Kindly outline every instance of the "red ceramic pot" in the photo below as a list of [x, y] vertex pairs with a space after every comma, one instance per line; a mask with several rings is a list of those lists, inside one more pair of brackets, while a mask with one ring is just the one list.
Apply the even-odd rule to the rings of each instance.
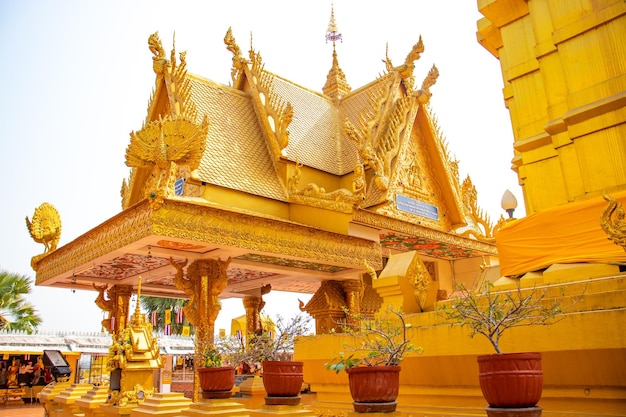
[[199, 368], [198, 373], [200, 380], [200, 386], [202, 390], [202, 397], [205, 399], [230, 398], [232, 395], [232, 390], [235, 380], [235, 368], [231, 366], [227, 366], [223, 367]]
[[300, 399], [299, 395], [302, 389], [303, 377], [303, 362], [299, 361], [265, 361], [262, 363], [263, 375], [262, 379], [267, 395], [266, 400], [266, 404], [273, 405], [295, 405], [299, 403]]
[[354, 401], [353, 406], [356, 412], [360, 413], [387, 412], [395, 411], [399, 389], [399, 382], [400, 366], [373, 366], [369, 367], [356, 367], [348, 369], [349, 385], [351, 395]]
[[543, 384], [543, 375], [541, 367], [541, 354], [537, 352], [529, 352], [527, 353], [519, 353], [484, 355], [478, 356], [479, 376], [480, 386], [484, 397], [491, 407], [498, 408], [521, 408], [534, 407], [541, 397]]

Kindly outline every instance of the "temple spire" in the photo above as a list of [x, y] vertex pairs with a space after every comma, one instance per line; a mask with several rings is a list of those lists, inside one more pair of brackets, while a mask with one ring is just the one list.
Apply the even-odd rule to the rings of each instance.
[[332, 41], [333, 45], [333, 56], [332, 67], [328, 74], [326, 83], [323, 88], [323, 93], [333, 99], [336, 103], [345, 95], [351, 91], [351, 88], [347, 82], [345, 75], [339, 66], [336, 51], [336, 41], [342, 41], [342, 34], [340, 33], [335, 20], [334, 11], [334, 4], [331, 4], [331, 15], [326, 35], [326, 42]]

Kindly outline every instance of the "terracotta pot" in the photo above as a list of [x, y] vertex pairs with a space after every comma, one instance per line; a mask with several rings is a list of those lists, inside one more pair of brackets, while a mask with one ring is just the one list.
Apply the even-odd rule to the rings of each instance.
[[359, 413], [390, 412], [395, 411], [397, 403], [396, 401], [399, 390], [399, 375], [401, 368], [400, 366], [373, 366], [371, 367], [357, 367], [348, 369], [349, 386], [351, 395], [354, 401], [353, 406], [355, 411]]
[[303, 377], [303, 362], [297, 361], [265, 361], [262, 363], [263, 375], [263, 382], [267, 395], [266, 399], [266, 404], [271, 405], [295, 405], [299, 403], [300, 399], [299, 395], [302, 389]]
[[200, 386], [202, 390], [202, 397], [205, 399], [230, 398], [232, 395], [232, 390], [235, 380], [235, 368], [231, 366], [227, 366], [223, 367], [199, 368], [198, 373], [200, 380]]
[[543, 384], [543, 375], [541, 367], [541, 354], [537, 352], [519, 353], [484, 355], [478, 356], [479, 376], [480, 386], [484, 397], [491, 407], [500, 408], [519, 408], [534, 407], [541, 397]]

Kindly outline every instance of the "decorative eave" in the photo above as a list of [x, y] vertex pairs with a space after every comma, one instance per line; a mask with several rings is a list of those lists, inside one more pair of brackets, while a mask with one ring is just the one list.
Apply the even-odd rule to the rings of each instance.
[[[52, 285], [59, 281], [71, 281], [75, 272], [88, 269], [115, 257], [115, 252], [126, 251], [150, 257], [142, 250], [153, 237], [199, 243], [215, 248], [210, 250], [212, 259], [220, 256], [219, 248], [225, 248], [242, 253], [259, 254], [268, 258], [286, 258], [298, 262], [317, 263], [321, 265], [341, 265], [342, 270], [363, 271], [364, 260], [376, 267], [382, 267], [381, 250], [379, 242], [319, 230], [286, 220], [204, 203], [185, 201], [181, 199], [164, 199], [161, 209], [153, 210], [146, 199], [113, 217], [69, 243], [48, 254], [37, 262], [36, 285]], [[182, 296], [172, 284], [171, 294]], [[262, 266], [269, 270], [273, 265], [267, 263]]]
[[[364, 210], [357, 210], [354, 215], [354, 222], [377, 228], [381, 230], [381, 234], [387, 231], [396, 232], [408, 236], [419, 237], [460, 248], [463, 250], [472, 252], [477, 256], [497, 256], [497, 251], [495, 243], [481, 241], [423, 226]], [[412, 249], [419, 252], [419, 249]]]

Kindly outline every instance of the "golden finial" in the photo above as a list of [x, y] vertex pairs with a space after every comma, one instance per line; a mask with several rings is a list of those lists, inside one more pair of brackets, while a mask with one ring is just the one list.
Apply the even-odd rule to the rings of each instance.
[[339, 66], [336, 51], [336, 41], [342, 41], [342, 34], [340, 33], [335, 20], [334, 11], [334, 3], [331, 3], [331, 15], [326, 35], [326, 42], [332, 41], [333, 45], [333, 60], [331, 69], [328, 74], [326, 83], [323, 88], [324, 94], [332, 98], [336, 103], [345, 95], [351, 91], [351, 88], [347, 82], [345, 75]]
[[342, 34], [340, 33], [335, 20], [334, 11], [334, 3], [331, 3], [331, 15], [328, 27], [326, 34], [326, 42], [331, 41], [333, 42], [333, 48], [336, 41], [342, 41]]

